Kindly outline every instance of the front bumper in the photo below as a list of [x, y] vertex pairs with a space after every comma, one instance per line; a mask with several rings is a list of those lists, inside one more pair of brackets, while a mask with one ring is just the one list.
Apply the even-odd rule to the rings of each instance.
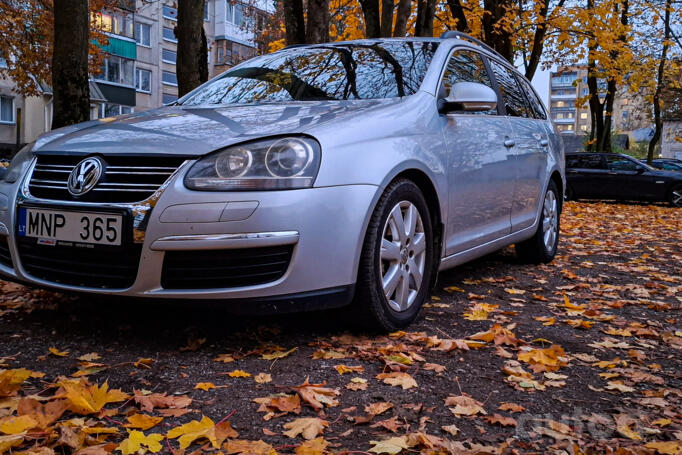
[[[368, 218], [380, 188], [370, 185], [351, 185], [284, 191], [244, 192], [200, 192], [187, 190], [183, 184], [183, 172], [178, 172], [162, 190], [141, 221], [133, 209], [131, 219], [135, 222], [134, 239], [141, 252], [134, 284], [124, 289], [77, 286], [41, 279], [31, 275], [23, 266], [16, 235], [17, 203], [84, 211], [91, 210], [97, 205], [39, 200], [33, 200], [20, 189], [14, 188], [14, 194], [4, 194], [9, 202], [0, 208], [0, 236], [6, 235], [12, 267], [0, 264], [0, 274], [11, 280], [67, 291], [149, 298], [215, 300], [258, 301], [271, 298], [285, 303], [291, 295], [314, 297], [311, 291], [321, 290], [323, 296], [336, 289], [346, 297], [356, 280], [358, 264]], [[181, 251], [208, 252], [219, 250], [240, 250], [287, 245], [291, 246], [291, 259], [285, 273], [274, 281], [255, 285], [180, 289], [167, 289], [161, 284], [165, 254]], [[131, 205], [106, 204], [106, 209], [130, 209]], [[10, 192], [0, 187], [0, 202], [3, 197], [2, 191]], [[103, 253], [102, 264], [108, 261]]]

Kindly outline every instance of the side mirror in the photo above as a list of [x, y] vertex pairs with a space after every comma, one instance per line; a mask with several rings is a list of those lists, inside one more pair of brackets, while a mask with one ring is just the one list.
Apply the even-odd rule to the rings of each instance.
[[483, 84], [471, 82], [458, 82], [453, 85], [447, 98], [439, 100], [439, 108], [440, 112], [445, 113], [456, 111], [485, 111], [495, 109], [498, 101], [496, 92], [489, 87]]

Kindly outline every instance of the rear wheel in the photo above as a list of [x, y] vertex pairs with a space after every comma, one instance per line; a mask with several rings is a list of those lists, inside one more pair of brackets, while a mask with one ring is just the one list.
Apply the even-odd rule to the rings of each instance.
[[559, 192], [555, 183], [550, 181], [544, 200], [541, 212], [540, 221], [535, 235], [530, 239], [515, 245], [516, 253], [524, 262], [533, 263], [550, 263], [556, 254], [558, 245], [560, 224], [560, 205], [558, 197]]
[[352, 308], [356, 316], [356, 321], [368, 328], [391, 331], [405, 327], [416, 319], [429, 292], [429, 287], [434, 270], [433, 263], [434, 257], [433, 232], [429, 211], [423, 195], [417, 186], [409, 180], [398, 180], [390, 185], [382, 196], [372, 216], [366, 233], [358, 275], [358, 284]]
[[669, 202], [672, 206], [677, 207], [682, 207], [682, 185], [678, 185], [672, 189], [669, 198]]

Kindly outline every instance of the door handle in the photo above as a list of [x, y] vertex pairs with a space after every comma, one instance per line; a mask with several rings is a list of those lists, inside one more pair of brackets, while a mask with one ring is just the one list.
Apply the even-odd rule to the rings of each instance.
[[504, 146], [508, 148], [511, 148], [515, 146], [515, 141], [511, 139], [506, 139], [504, 142]]
[[542, 147], [546, 147], [550, 144], [549, 143], [547, 139], [541, 139], [543, 140], [539, 140], [541, 141], [539, 142]]

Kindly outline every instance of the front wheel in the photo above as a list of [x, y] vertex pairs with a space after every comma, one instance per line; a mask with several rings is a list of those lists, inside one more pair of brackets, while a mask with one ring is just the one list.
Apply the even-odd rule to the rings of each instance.
[[401, 179], [391, 184], [382, 195], [370, 220], [364, 242], [358, 276], [356, 293], [352, 308], [356, 316], [356, 321], [367, 328], [392, 331], [406, 327], [416, 319], [429, 293], [434, 261], [433, 228], [427, 204], [421, 191], [412, 181]]
[[682, 207], [682, 185], [678, 185], [671, 190], [669, 198], [669, 203], [674, 207]]
[[560, 205], [558, 197], [559, 192], [555, 183], [551, 180], [545, 195], [537, 230], [533, 237], [523, 242], [516, 244], [515, 247], [518, 257], [525, 262], [538, 264], [551, 262], [556, 254], [558, 245], [560, 224]]

